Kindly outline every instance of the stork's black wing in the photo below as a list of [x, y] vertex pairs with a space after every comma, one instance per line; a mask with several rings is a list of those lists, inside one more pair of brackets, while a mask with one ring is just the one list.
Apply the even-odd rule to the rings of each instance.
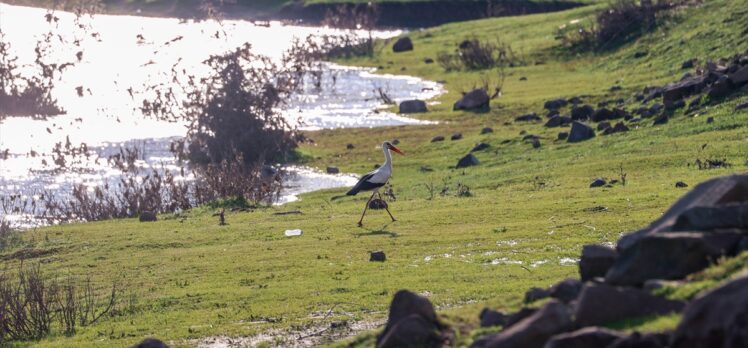
[[347, 192], [347, 195], [355, 195], [361, 191], [367, 191], [375, 189], [384, 186], [384, 184], [374, 183], [367, 181], [372, 178], [375, 172], [371, 172], [361, 177], [361, 178], [358, 182], [352, 189]]

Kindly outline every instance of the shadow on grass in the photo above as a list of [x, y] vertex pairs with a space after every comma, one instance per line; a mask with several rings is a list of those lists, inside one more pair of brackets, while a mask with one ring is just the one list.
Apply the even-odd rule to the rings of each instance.
[[375, 236], [384, 235], [393, 238], [399, 237], [399, 234], [396, 232], [387, 230], [388, 225], [390, 224], [386, 224], [381, 227], [377, 229], [373, 229], [361, 228], [365, 230], [365, 232], [361, 232], [355, 233], [356, 238], [357, 237], [368, 236]]

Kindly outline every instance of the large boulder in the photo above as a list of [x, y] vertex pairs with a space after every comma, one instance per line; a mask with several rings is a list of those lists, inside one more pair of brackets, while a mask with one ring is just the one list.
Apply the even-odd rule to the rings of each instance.
[[487, 308], [484, 308], [481, 312], [479, 316], [480, 322], [480, 327], [504, 326], [506, 321], [506, 316], [501, 312]]
[[713, 83], [708, 92], [708, 96], [713, 99], [723, 98], [731, 94], [735, 90], [733, 84], [727, 76], [723, 75], [717, 80]]
[[169, 346], [162, 341], [158, 339], [152, 338], [147, 338], [137, 344], [132, 346], [132, 348], [169, 348]]
[[479, 165], [480, 161], [471, 153], [470, 153], [459, 160], [456, 166], [456, 168], [462, 168]]
[[744, 66], [733, 73], [729, 74], [729, 78], [732, 83], [737, 86], [748, 83], [748, 65]]
[[725, 229], [735, 228], [744, 229], [748, 229], [748, 202], [742, 203], [735, 203], [713, 206], [698, 206], [687, 209], [680, 214], [670, 230], [676, 231], [702, 230]]
[[427, 299], [406, 290], [401, 290], [396, 293], [390, 306], [388, 320], [384, 330], [377, 338], [377, 348], [392, 348], [413, 346], [424, 347], [440, 347], [442, 343], [442, 338], [439, 332], [443, 326], [438, 322], [433, 306]]
[[544, 348], [604, 348], [616, 340], [627, 336], [624, 333], [600, 327], [587, 327], [579, 330], [554, 336], [545, 344]]
[[579, 107], [573, 107], [571, 111], [571, 118], [574, 120], [587, 120], [591, 118], [595, 112], [595, 109], [591, 106], [586, 104]]
[[404, 101], [399, 104], [399, 113], [420, 113], [427, 112], [427, 106], [425, 102], [421, 100], [408, 100]]
[[474, 342], [470, 347], [503, 348], [542, 348], [548, 339], [557, 334], [565, 332], [571, 329], [573, 325], [571, 314], [568, 308], [563, 304], [557, 301], [551, 301], [534, 314], [500, 333], [482, 338]]
[[590, 126], [580, 122], [574, 121], [568, 138], [567, 137], [567, 142], [574, 143], [579, 142], [593, 138], [595, 136], [595, 132]]
[[525, 293], [524, 303], [529, 303], [542, 299], [546, 298], [550, 296], [550, 292], [546, 289], [541, 288], [533, 287]]
[[681, 279], [692, 273], [702, 270], [721, 257], [732, 254], [740, 241], [743, 234], [739, 231], [725, 231], [721, 232], [663, 232], [647, 235], [640, 239], [632, 246], [622, 250], [619, 256], [606, 275], [606, 282], [618, 285], [640, 285], [650, 279], [659, 279], [672, 280]]
[[671, 348], [722, 348], [745, 347], [748, 342], [748, 273], [742, 276], [706, 293], [700, 295], [689, 304], [684, 311], [682, 319], [672, 337]]
[[614, 249], [599, 245], [585, 245], [582, 250], [582, 254], [580, 259], [579, 266], [580, 277], [582, 281], [587, 281], [597, 277], [604, 277], [607, 272], [614, 263], [618, 255], [618, 254]]
[[699, 92], [705, 87], [707, 83], [705, 75], [701, 75], [697, 76], [693, 76], [687, 77], [681, 80], [667, 85], [663, 88], [663, 101], [666, 103], [672, 103], [683, 98]]
[[583, 283], [576, 279], [569, 278], [562, 281], [554, 285], [549, 289], [549, 293], [550, 297], [555, 298], [565, 303], [569, 303], [577, 298], [583, 287]]
[[558, 99], [549, 100], [544, 103], [544, 108], [550, 110], [556, 110], [563, 107], [567, 105], [567, 100], [562, 98], [558, 98]]
[[592, 121], [597, 122], [613, 119], [615, 116], [614, 112], [612, 110], [605, 108], [600, 108], [595, 111], [591, 117]]
[[603, 325], [622, 320], [653, 315], [662, 315], [681, 311], [685, 305], [683, 302], [670, 300], [652, 295], [645, 291], [636, 288], [618, 287], [606, 284], [587, 283], [581, 292], [575, 306], [574, 318], [579, 327]]
[[565, 126], [571, 123], [572, 121], [571, 117], [555, 115], [557, 116], [553, 116], [546, 122], [544, 126], [549, 128], [556, 127]]
[[408, 51], [412, 51], [413, 49], [413, 44], [410, 38], [406, 36], [406, 37], [399, 38], [394, 44], [392, 48], [394, 53], [398, 53]]
[[489, 111], [490, 98], [485, 90], [481, 88], [470, 91], [467, 93], [459, 100], [455, 103], [453, 109], [456, 110]]
[[538, 308], [524, 307], [518, 311], [509, 315], [505, 316], [504, 324], [503, 325], [505, 329], [512, 326], [530, 316], [537, 312]]

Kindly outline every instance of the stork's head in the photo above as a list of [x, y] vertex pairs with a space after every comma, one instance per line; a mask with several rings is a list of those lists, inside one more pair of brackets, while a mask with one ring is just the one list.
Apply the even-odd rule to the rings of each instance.
[[385, 141], [382, 146], [383, 146], [384, 149], [387, 149], [395, 152], [401, 155], [405, 155], [401, 150], [396, 147], [391, 143], [389, 141]]

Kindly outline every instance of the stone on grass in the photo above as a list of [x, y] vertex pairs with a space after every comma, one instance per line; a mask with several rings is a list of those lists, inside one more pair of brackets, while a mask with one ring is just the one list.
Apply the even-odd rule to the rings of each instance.
[[490, 146], [490, 145], [484, 142], [479, 142], [472, 148], [470, 152], [472, 152], [481, 151], [489, 148]]
[[386, 256], [384, 252], [382, 251], [375, 251], [370, 253], [370, 262], [383, 262], [386, 260]]
[[351, 150], [355, 148], [356, 147], [352, 144], [350, 143], [346, 145], [346, 149]]
[[546, 298], [550, 296], [550, 292], [547, 290], [542, 288], [534, 287], [533, 287], [525, 293], [524, 303], [528, 303], [535, 302], [535, 301]]
[[605, 179], [601, 178], [596, 178], [591, 182], [590, 187], [591, 188], [603, 187], [603, 186], [607, 185], [607, 181]]
[[579, 107], [576, 107], [572, 108], [571, 114], [571, 118], [574, 120], [586, 120], [591, 118], [595, 112], [595, 109], [591, 106], [586, 104]]
[[669, 118], [667, 115], [663, 114], [655, 118], [654, 122], [653, 120], [653, 125], [660, 125], [668, 123], [669, 119]]
[[572, 143], [584, 141], [595, 137], [595, 133], [593, 129], [589, 126], [585, 124], [580, 122], [574, 121], [568, 138], [567, 137], [567, 141]]
[[152, 338], [148, 338], [133, 346], [130, 348], [169, 348], [169, 346], [162, 341], [158, 339]]
[[541, 144], [539, 139], [538, 138], [534, 138], [532, 141], [532, 147], [536, 149], [541, 147]]
[[545, 344], [544, 348], [604, 348], [616, 340], [627, 336], [624, 333], [601, 327], [586, 327], [573, 332], [565, 333], [554, 336]]
[[556, 115], [558, 116], [553, 116], [546, 122], [544, 126], [547, 127], [551, 128], [556, 127], [565, 126], [571, 123], [572, 122], [571, 118], [570, 118], [566, 116], [560, 116]]
[[666, 104], [669, 102], [674, 102], [701, 91], [705, 87], [707, 83], [705, 75], [700, 75], [698, 76], [694, 76], [686, 77], [680, 81], [674, 82], [669, 84], [663, 88], [663, 100]]
[[551, 110], [555, 110], [563, 107], [567, 105], [567, 100], [566, 100], [562, 98], [560, 98], [551, 100], [545, 102], [544, 107], [546, 109]]
[[369, 203], [369, 209], [376, 210], [387, 209], [388, 205], [386, 201], [382, 199], [372, 199]]
[[555, 298], [565, 303], [569, 303], [577, 298], [583, 287], [583, 283], [576, 279], [568, 278], [554, 285], [549, 289], [550, 297]]
[[458, 140], [462, 139], [462, 134], [460, 133], [455, 133], [453, 134], [452, 134], [450, 139], [454, 141], [454, 140]]
[[480, 135], [481, 134], [486, 134], [493, 133], [493, 129], [489, 127], [486, 127], [482, 128]]
[[732, 83], [727, 77], [723, 75], [715, 82], [712, 85], [708, 92], [708, 96], [713, 99], [718, 99], [723, 98], [729, 95], [734, 91], [734, 87]]
[[153, 222], [157, 221], [157, 217], [155, 213], [150, 211], [144, 211], [140, 213], [139, 217], [139, 221], [142, 222]]
[[512, 326], [537, 312], [538, 310], [537, 308], [523, 307], [518, 311], [514, 313], [510, 314], [505, 317], [505, 321], [504, 326], [505, 329]]
[[748, 65], [746, 65], [741, 68], [735, 72], [728, 75], [730, 80], [734, 85], [739, 86], [743, 84], [748, 83]]
[[465, 110], [484, 111], [488, 111], [489, 109], [490, 98], [485, 90], [481, 88], [470, 91], [467, 93], [459, 100], [455, 103], [453, 109], [456, 110]]
[[682, 181], [679, 181], [675, 183], [675, 187], [678, 188], [687, 188], [688, 186], [688, 184]]
[[542, 120], [542, 118], [535, 113], [534, 112], [532, 113], [526, 114], [515, 118], [515, 121], [520, 122], [538, 122]]
[[630, 335], [616, 340], [605, 348], [664, 348], [668, 347], [669, 335], [668, 333], [643, 333], [635, 332]]
[[706, 121], [708, 125], [709, 124], [714, 123], [714, 117], [708, 117]]
[[441, 324], [438, 322], [433, 306], [429, 300], [406, 290], [400, 290], [395, 295], [391, 303], [387, 323], [382, 333], [377, 336], [377, 347], [393, 347], [391, 348], [412, 346], [425, 347], [438, 347], [441, 343], [441, 338], [438, 332], [441, 328]]
[[405, 100], [399, 104], [399, 113], [422, 113], [428, 111], [425, 101], [414, 99], [416, 100]]
[[748, 203], [731, 203], [729, 204], [710, 206], [700, 206], [692, 207], [682, 212], [675, 222], [672, 228], [673, 231], [706, 230], [739, 228], [740, 229], [748, 229]]
[[580, 259], [579, 266], [580, 277], [582, 281], [587, 281], [599, 277], [604, 277], [608, 270], [613, 265], [618, 254], [614, 249], [600, 245], [585, 245], [582, 250], [582, 254]]
[[746, 110], [748, 110], [748, 101], [741, 103], [735, 107], [735, 111]]
[[413, 49], [413, 45], [412, 41], [409, 37], [405, 37], [399, 38], [394, 44], [392, 48], [393, 52], [397, 53], [414, 50]]
[[598, 122], [597, 129], [599, 131], [603, 131], [609, 128], [611, 128], [611, 126], [610, 122], [604, 121], [599, 123]]
[[560, 140], [565, 140], [567, 139], [569, 135], [568, 132], [560, 132], [559, 134], [558, 132], [557, 139]]
[[445, 139], [445, 137], [440, 135], [438, 136], [436, 136], [431, 139], [432, 144], [433, 142], [437, 142], [444, 141]]
[[461, 168], [479, 165], [480, 161], [472, 154], [468, 154], [459, 160], [456, 166], [456, 168]]
[[573, 327], [573, 323], [570, 311], [567, 306], [557, 301], [552, 300], [535, 313], [514, 325], [497, 334], [487, 336], [477, 340], [470, 347], [507, 348], [542, 348], [547, 341], [554, 335], [568, 331]]
[[504, 326], [506, 320], [506, 316], [502, 313], [488, 308], [484, 308], [481, 312], [479, 316], [480, 322], [480, 327]]
[[652, 295], [640, 289], [624, 287], [617, 287], [606, 284], [587, 283], [582, 290], [576, 303], [574, 316], [577, 325], [581, 327], [603, 325], [627, 319], [636, 318], [653, 315], [664, 315], [681, 311], [685, 305], [683, 301], [674, 301]]
[[329, 166], [326, 168], [326, 172], [329, 174], [339, 174], [340, 172], [339, 168], [338, 168], [335, 166]]

